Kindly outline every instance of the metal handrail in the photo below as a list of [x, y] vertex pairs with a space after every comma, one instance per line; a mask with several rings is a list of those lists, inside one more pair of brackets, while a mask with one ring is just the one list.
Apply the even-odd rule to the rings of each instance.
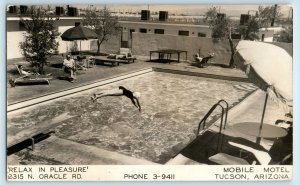
[[222, 102], [224, 102], [226, 105], [225, 111], [226, 109], [225, 116], [225, 121], [223, 129], [225, 129], [226, 128], [227, 120], [229, 106], [228, 102], [223, 99], [219, 100], [218, 103], [219, 104]]
[[[199, 132], [202, 124], [202, 129], [203, 131], [206, 127], [206, 121], [207, 119], [218, 106], [221, 107], [222, 112], [221, 113], [221, 121], [219, 133], [220, 134], [222, 130], [223, 125], [223, 121], [224, 113], [225, 112], [225, 118], [224, 129], [225, 129], [227, 121], [228, 108], [228, 104], [225, 100], [221, 99], [223, 100], [219, 100], [216, 104], [215, 103], [202, 119], [199, 123], [198, 126], [197, 135], [199, 135]], [[225, 108], [219, 103], [223, 102], [226, 103], [226, 108]], [[224, 111], [226, 110], [226, 112]]]

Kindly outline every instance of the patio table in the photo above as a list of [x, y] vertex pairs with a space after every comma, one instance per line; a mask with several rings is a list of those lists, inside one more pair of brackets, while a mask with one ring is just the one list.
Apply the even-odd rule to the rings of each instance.
[[260, 123], [256, 122], [240, 122], [242, 123], [238, 123], [232, 126], [234, 130], [240, 131], [239, 132], [247, 135], [254, 136], [258, 138], [279, 138], [283, 137], [287, 135], [287, 131], [284, 129], [275, 125], [268, 124], [264, 124], [263, 123], [262, 128], [260, 135], [259, 132]]
[[180, 55], [181, 53], [185, 53], [186, 59], [187, 61], [187, 51], [182, 50], [166, 49], [162, 49], [164, 50], [160, 50], [150, 51], [150, 62], [151, 60], [152, 53], [158, 53], [159, 59], [159, 60], [163, 60], [164, 59], [163, 57], [166, 53], [167, 57], [167, 60], [170, 64], [171, 60], [171, 55], [173, 54], [177, 54], [177, 61], [179, 64], [180, 60]]

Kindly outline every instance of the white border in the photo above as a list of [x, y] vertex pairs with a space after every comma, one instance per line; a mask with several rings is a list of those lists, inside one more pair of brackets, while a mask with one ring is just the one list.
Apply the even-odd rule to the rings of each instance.
[[[282, 4], [292, 4], [294, 9], [294, 57], [293, 55], [294, 63], [294, 95], [295, 93], [294, 102], [294, 162], [294, 174], [299, 174], [299, 152], [299, 119], [297, 114], [299, 113], [298, 107], [300, 102], [298, 97], [299, 91], [299, 60], [299, 22], [300, 14], [299, 16], [300, 7], [299, 1], [295, 0], [276, 0], [278, 1], [271, 0], [267, 0], [262, 2], [261, 0], [242, 1], [232, 0], [226, 0], [222, 1], [212, 0], [208, 1], [192, 0], [182, 1], [184, 0], [150, 0], [146, 1], [132, 0], [115, 0], [111, 1], [105, 0], [100, 1], [94, 0], [85, 1], [79, 0], [62, 0], [42, 0], [44, 1], [36, 0], [29, 0], [24, 3], [24, 1], [18, 0], [5, 0], [1, 2], [1, 14], [0, 18], [1, 26], [1, 37], [0, 51], [2, 51], [1, 58], [0, 66], [1, 74], [3, 75], [0, 82], [1, 86], [2, 92], [6, 92], [6, 47], [6, 31], [5, 27], [6, 21], [5, 11], [8, 4], [40, 4], [41, 2], [45, 4], [86, 4], [109, 3], [144, 3], [142, 4], [151, 3], [185, 3], [194, 3], [217, 4], [257, 4], [261, 3], [266, 4], [270, 3], [271, 4], [277, 3]], [[5, 132], [6, 128], [6, 94], [1, 92], [0, 100], [2, 105], [0, 109], [1, 111], [0, 117], [1, 121], [0, 127], [1, 133], [1, 147], [2, 155], [0, 155], [1, 166], [1, 170], [0, 184], [7, 184], [6, 177], [6, 155], [5, 157], [6, 136]], [[299, 184], [300, 179], [299, 175], [294, 175], [293, 180], [288, 184]], [[57, 182], [54, 184], [74, 184], [74, 182], [62, 183], [64, 182]], [[117, 184], [128, 184], [133, 182], [118, 182]], [[40, 182], [30, 182], [30, 184], [40, 184]], [[273, 182], [266, 182], [263, 184], [273, 184]], [[168, 182], [174, 184], [183, 182]], [[276, 182], [276, 184], [282, 184], [285, 182]], [[257, 182], [251, 182], [251, 184], [257, 184]], [[48, 182], [45, 184], [50, 184], [54, 182]], [[12, 183], [13, 184], [18, 184], [22, 182]], [[89, 184], [87, 182], [79, 184]], [[226, 182], [225, 184], [234, 184]], [[196, 184], [198, 182], [191, 182]], [[212, 182], [205, 182], [210, 184]], [[143, 184], [147, 182], [143, 182]]]

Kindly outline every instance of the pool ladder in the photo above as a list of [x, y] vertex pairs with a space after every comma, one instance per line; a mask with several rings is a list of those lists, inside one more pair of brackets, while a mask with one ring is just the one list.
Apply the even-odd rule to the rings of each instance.
[[[223, 140], [222, 129], [224, 129], [226, 128], [228, 112], [228, 102], [222, 99], [215, 104], [211, 107], [211, 108], [199, 123], [198, 128], [197, 134], [196, 137], [205, 133], [207, 129], [206, 126], [206, 122], [209, 116], [219, 107], [221, 108], [221, 120], [219, 128], [220, 128], [219, 131], [217, 138], [217, 143], [216, 147], [217, 147], [213, 152], [213, 153], [217, 153], [220, 151], [222, 151], [223, 145]], [[202, 130], [200, 130], [201, 128], [201, 124], [202, 126]], [[224, 122], [224, 126], [223, 124]]]
[[[221, 134], [222, 130], [222, 126], [224, 130], [226, 128], [228, 112], [228, 102], [222, 99], [215, 104], [211, 107], [211, 108], [202, 119], [199, 123], [198, 125], [198, 129], [196, 135], [197, 137], [200, 133], [201, 136], [206, 130], [206, 122], [210, 115], [215, 111], [217, 107], [220, 107], [221, 109], [221, 120], [219, 134]], [[223, 125], [223, 121], [224, 123], [224, 128]], [[202, 128], [201, 130], [201, 126], [202, 124]], [[223, 105], [221, 104], [222, 102], [223, 104]], [[225, 108], [224, 106], [225, 104]]]

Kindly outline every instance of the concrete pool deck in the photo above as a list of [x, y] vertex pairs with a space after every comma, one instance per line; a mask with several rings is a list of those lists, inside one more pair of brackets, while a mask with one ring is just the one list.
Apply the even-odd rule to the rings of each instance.
[[[138, 60], [134, 63], [128, 64], [121, 64], [120, 66], [114, 67], [105, 66], [101, 65], [97, 65], [93, 68], [89, 68], [86, 70], [79, 70], [77, 76], [75, 83], [71, 83], [65, 80], [60, 80], [55, 78], [50, 81], [50, 85], [37, 85], [17, 86], [13, 88], [8, 86], [7, 91], [7, 101], [8, 105], [14, 104], [26, 100], [42, 96], [56, 92], [81, 86], [86, 85], [99, 80], [112, 77], [117, 76], [121, 74], [128, 73], [151, 67], [156, 67], [174, 70], [181, 70], [206, 74], [209, 76], [214, 75], [219, 78], [226, 77], [236, 77], [242, 79], [247, 79], [246, 75], [241, 70], [235, 69], [225, 68], [214, 66], [210, 66], [206, 68], [200, 68], [192, 66], [187, 62], [166, 64], [162, 63], [146, 62], [142, 60]], [[15, 65], [19, 62], [8, 62], [8, 70], [16, 70]]]
[[[64, 89], [71, 89], [80, 86], [86, 85], [92, 82], [122, 74], [140, 70], [146, 67], [157, 67], [168, 70], [177, 70], [194, 73], [201, 73], [209, 76], [214, 75], [218, 78], [231, 78], [243, 80], [247, 81], [247, 78], [242, 71], [235, 69], [222, 68], [214, 66], [210, 66], [207, 68], [199, 68], [191, 66], [185, 63], [165, 64], [143, 62], [142, 60], [129, 65], [123, 65], [113, 68], [109, 68], [106, 66], [97, 66], [80, 75], [76, 83], [72, 84], [66, 81], [57, 80], [53, 80], [50, 86], [23, 86], [12, 88], [8, 88], [8, 105], [41, 96], [58, 91], [64, 91]], [[33, 155], [39, 156], [51, 159], [55, 161], [59, 161], [63, 164], [70, 164], [74, 163], [79, 164], [156, 164], [154, 163], [140, 159], [132, 158], [118, 154], [114, 152], [108, 153], [104, 150], [98, 149], [55, 137], [50, 137], [50, 138], [37, 144], [37, 150], [32, 152]], [[261, 91], [257, 91], [252, 97], [243, 102], [243, 105], [240, 105], [240, 110], [229, 114], [228, 127], [230, 128], [231, 124], [229, 123], [234, 123], [246, 121], [259, 121], [262, 111], [265, 94]], [[274, 119], [283, 119], [278, 115], [284, 115], [272, 101], [269, 101], [266, 116], [271, 118], [269, 121], [267, 117], [266, 120], [274, 123]], [[56, 152], [61, 150], [62, 144], [68, 145], [68, 158], [67, 160], [63, 154], [67, 151]], [[225, 131], [236, 136], [241, 134], [233, 132], [230, 132], [229, 128]], [[8, 157], [7, 159], [14, 158], [14, 155]], [[45, 147], [45, 145], [49, 145], [51, 143], [51, 147]], [[79, 151], [78, 148], [83, 149], [84, 147], [84, 151]], [[106, 158], [109, 154], [113, 158]]]

